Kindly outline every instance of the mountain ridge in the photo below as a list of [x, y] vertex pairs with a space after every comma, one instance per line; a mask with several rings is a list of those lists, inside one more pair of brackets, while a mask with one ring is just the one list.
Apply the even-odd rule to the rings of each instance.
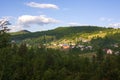
[[25, 41], [29, 43], [37, 44], [42, 43], [52, 43], [50, 42], [55, 43], [59, 43], [70, 42], [74, 42], [77, 40], [75, 39], [86, 41], [84, 40], [90, 41], [91, 39], [99, 37], [104, 38], [105, 36], [110, 34], [111, 35], [112, 35], [119, 32], [120, 34], [120, 29], [109, 28], [94, 26], [77, 26], [73, 27], [60, 27], [50, 30], [45, 31], [33, 32], [29, 33], [12, 35], [12, 38], [10, 39], [21, 42]]
[[[24, 34], [24, 32], [20, 33], [21, 32], [11, 33], [15, 35], [13, 35], [14, 39], [16, 38], [17, 40], [17, 38], [21, 39], [19, 38], [25, 39], [31, 37], [32, 38], [36, 38], [40, 36], [47, 35], [52, 36], [56, 36], [57, 39], [60, 39], [61, 37], [73, 34], [87, 32], [85, 33], [95, 32], [93, 31], [98, 31], [106, 29], [106, 28], [94, 26], [77, 26], [73, 27], [60, 27], [50, 30], [45, 31], [31, 32], [29, 33], [28, 31], [26, 35], [26, 31]], [[25, 31], [24, 29], [23, 31]]]

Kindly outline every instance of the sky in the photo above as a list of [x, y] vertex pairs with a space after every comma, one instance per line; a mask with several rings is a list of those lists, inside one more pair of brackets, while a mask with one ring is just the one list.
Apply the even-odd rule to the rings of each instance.
[[112, 27], [116, 28], [120, 27], [120, 7], [119, 2], [120, 4], [120, 0], [0, 0], [0, 20], [3, 19], [7, 19], [12, 24], [8, 27], [12, 30], [10, 31], [13, 32], [25, 29], [33, 32], [37, 31], [48, 30], [63, 26], [81, 26], [86, 25], [97, 26], [108, 27]]

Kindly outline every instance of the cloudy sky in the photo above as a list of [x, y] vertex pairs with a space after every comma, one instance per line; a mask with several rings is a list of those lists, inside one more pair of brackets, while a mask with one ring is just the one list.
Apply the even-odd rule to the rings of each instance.
[[39, 31], [53, 29], [60, 26], [65, 26], [84, 25], [91, 25], [111, 27], [119, 27], [120, 25], [120, 5], [120, 0], [1, 0], [0, 5], [0, 19], [5, 18], [7, 18], [10, 22], [13, 25], [9, 26], [11, 29], [11, 31], [16, 31], [24, 29], [26, 29], [34, 32], [35, 31]]

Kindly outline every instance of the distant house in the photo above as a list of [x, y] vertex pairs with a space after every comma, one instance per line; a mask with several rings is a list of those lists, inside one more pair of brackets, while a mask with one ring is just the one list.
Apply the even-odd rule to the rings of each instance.
[[106, 52], [106, 54], [113, 54], [113, 51], [111, 49], [107, 49]]
[[92, 46], [88, 46], [91, 51], [93, 48]]
[[85, 48], [80, 48], [81, 51], [85, 50], [83, 49]]
[[117, 48], [119, 47], [118, 44], [114, 44], [113, 46]]
[[85, 49], [88, 50], [92, 50], [92, 46], [86, 46]]
[[82, 40], [82, 42], [84, 42], [85, 43], [90, 41], [87, 40]]
[[86, 46], [82, 45], [78, 45], [77, 47], [80, 48], [84, 48]]
[[71, 47], [67, 44], [63, 44], [62, 47], [62, 49], [69, 49]]
[[117, 51], [113, 54], [118, 55], [120, 54], [120, 52], [118, 51]]
[[53, 45], [55, 46], [58, 45], [54, 43]]
[[62, 47], [64, 45], [60, 44], [58, 46]]

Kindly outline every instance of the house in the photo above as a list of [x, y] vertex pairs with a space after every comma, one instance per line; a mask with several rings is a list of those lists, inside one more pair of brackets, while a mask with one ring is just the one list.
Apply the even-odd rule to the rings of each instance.
[[113, 54], [118, 55], [120, 54], [120, 52], [118, 51], [117, 51]]
[[86, 46], [85, 49], [88, 50], [92, 50], [92, 46]]
[[107, 49], [106, 52], [106, 54], [113, 54], [113, 51], [111, 49]]
[[80, 48], [84, 48], [84, 45], [79, 45], [76, 47]]
[[116, 48], [120, 47], [117, 45], [119, 44], [117, 44], [112, 45]]
[[85, 50], [83, 49], [85, 48], [80, 48], [81, 51]]
[[63, 44], [62, 47], [62, 49], [69, 49], [71, 47], [67, 44]]

